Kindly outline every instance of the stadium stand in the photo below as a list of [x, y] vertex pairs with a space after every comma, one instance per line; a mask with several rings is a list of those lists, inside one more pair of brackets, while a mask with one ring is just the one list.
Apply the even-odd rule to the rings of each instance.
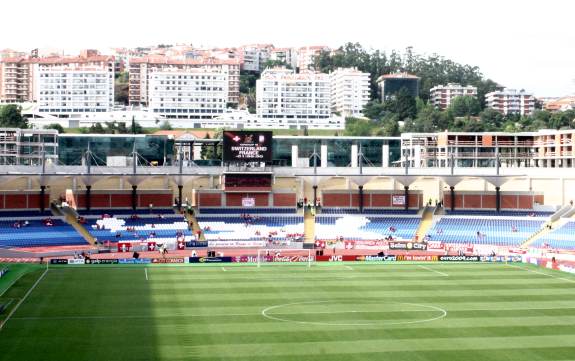
[[84, 238], [72, 227], [60, 219], [54, 218], [50, 218], [49, 224], [43, 220], [31, 219], [24, 221], [15, 217], [14, 219], [4, 219], [0, 221], [0, 247], [24, 247], [47, 246], [80, 245], [87, 244]]
[[376, 215], [380, 214], [385, 215], [391, 215], [412, 214], [414, 215], [418, 213], [418, 210], [414, 209], [405, 210], [405, 209], [374, 208], [364, 208], [362, 212], [357, 208], [349, 208], [329, 207], [321, 208], [321, 213], [324, 214], [345, 215], [346, 214], [365, 214]]
[[365, 240], [382, 239], [391, 236], [394, 238], [407, 239], [411, 240], [414, 237], [421, 219], [418, 217], [378, 217], [372, 216], [368, 217], [362, 216], [348, 216], [340, 217], [328, 215], [321, 215], [316, 217], [316, 238], [321, 239], [333, 239], [337, 237], [343, 237], [350, 240]]
[[446, 214], [451, 215], [463, 215], [486, 216], [496, 216], [519, 217], [547, 217], [551, 216], [554, 212], [530, 211], [520, 211], [504, 210], [497, 212], [494, 210], [456, 210], [452, 211], [450, 210], [446, 210]]
[[141, 215], [156, 215], [160, 214], [171, 215], [175, 214], [173, 208], [154, 208], [151, 210], [147, 208], [138, 209], [134, 210], [130, 208], [126, 208], [124, 209], [120, 208], [112, 209], [107, 208], [105, 209], [92, 209], [88, 210], [84, 209], [79, 209], [75, 211], [81, 215], [100, 215], [107, 214], [123, 216], [129, 216], [134, 214]]
[[151, 238], [159, 240], [174, 240], [179, 236], [185, 236], [186, 240], [191, 239], [192, 233], [188, 228], [188, 224], [183, 216], [172, 213], [170, 216], [165, 215], [161, 216], [139, 216], [135, 215], [125, 216], [113, 216], [94, 219], [87, 218], [84, 226], [99, 242], [112, 241], [136, 241], [149, 239]]
[[428, 232], [429, 238], [434, 241], [441, 241], [447, 243], [464, 243], [485, 244], [503, 246], [518, 246], [540, 229], [544, 225], [544, 220], [540, 217], [533, 219], [533, 217], [519, 217], [513, 218], [509, 217], [451, 216], [445, 216], [436, 221], [430, 232]]
[[534, 247], [548, 247], [558, 249], [575, 249], [575, 220], [570, 220], [554, 230], [538, 239], [531, 245]]
[[203, 230], [206, 240], [216, 240], [220, 239], [233, 240], [249, 240], [267, 238], [271, 235], [273, 240], [284, 240], [290, 237], [290, 235], [303, 235], [303, 216], [271, 215], [248, 215], [247, 214], [234, 216], [203, 216], [201, 215], [197, 217], [200, 228]]
[[289, 207], [285, 207], [269, 208], [268, 207], [262, 208], [251, 207], [250, 209], [244, 208], [228, 207], [222, 208], [223, 207], [218, 207], [210, 208], [204, 207], [199, 210], [200, 215], [201, 214], [243, 214], [247, 213], [252, 214], [295, 214], [298, 210], [295, 208]]

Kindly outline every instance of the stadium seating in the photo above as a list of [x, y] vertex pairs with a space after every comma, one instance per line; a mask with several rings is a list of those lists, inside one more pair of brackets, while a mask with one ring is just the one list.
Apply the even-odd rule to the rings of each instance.
[[7, 219], [21, 218], [38, 217], [47, 217], [52, 216], [51, 210], [45, 210], [43, 213], [39, 210], [0, 210], [0, 218]]
[[205, 208], [200, 208], [199, 213], [202, 214], [252, 214], [293, 214], [297, 212], [296, 208], [289, 207], [271, 208], [266, 207], [260, 208], [255, 207], [245, 208], [223, 207], [219, 207], [211, 208], [203, 207]]
[[92, 209], [88, 210], [84, 209], [78, 209], [77, 213], [81, 215], [99, 215], [106, 214], [124, 216], [136, 214], [139, 215], [147, 215], [170, 214], [175, 214], [173, 208], [154, 208], [151, 210], [148, 208], [143, 208], [134, 210], [130, 208], [118, 209], [113, 209], [108, 208], [104, 209]]
[[496, 216], [519, 217], [529, 217], [527, 216], [536, 217], [547, 217], [551, 216], [554, 212], [532, 211], [510, 211], [508, 210], [497, 212], [493, 210], [456, 210], [452, 211], [446, 208], [446, 214], [451, 215], [464, 215], [487, 216]]
[[365, 240], [382, 239], [390, 235], [395, 238], [406, 239], [413, 239], [420, 222], [421, 218], [417, 217], [376, 217], [354, 216], [352, 215], [344, 217], [321, 215], [316, 218], [316, 238], [321, 239], [333, 239], [337, 237], [343, 237], [350, 240]]
[[520, 218], [500, 217], [493, 217], [487, 218], [475, 217], [445, 216], [440, 219], [428, 233], [432, 241], [441, 241], [447, 243], [464, 243], [485, 244], [503, 246], [517, 246], [521, 244], [542, 227], [544, 220], [540, 218], [534, 219], [530, 219], [527, 217]]
[[73, 227], [58, 219], [52, 218], [53, 226], [47, 226], [40, 220], [27, 220], [28, 224], [19, 228], [14, 227], [16, 220], [4, 220], [0, 221], [0, 247], [23, 247], [46, 246], [75, 245], [82, 245], [87, 244], [85, 240]]
[[[161, 218], [157, 216], [151, 217], [140, 217], [133, 219], [130, 217], [121, 216], [99, 219], [88, 219], [84, 226], [99, 242], [112, 241], [134, 241], [143, 240], [151, 238], [160, 239], [176, 239], [178, 233], [188, 238], [192, 236], [192, 231], [188, 229], [188, 224], [183, 216], [172, 213], [172, 216], [164, 216]], [[98, 230], [98, 226], [104, 228]], [[134, 229], [128, 231], [128, 227]], [[151, 235], [153, 231], [156, 235]]]
[[321, 208], [321, 213], [324, 214], [345, 215], [346, 214], [365, 214], [376, 215], [380, 214], [385, 215], [391, 215], [395, 214], [399, 215], [406, 214], [412, 214], [414, 215], [418, 213], [418, 210], [408, 209], [410, 210], [398, 209], [370, 208], [364, 208], [362, 213], [358, 208], [350, 208], [328, 207]]
[[247, 220], [239, 216], [225, 216], [221, 217], [215, 216], [205, 216], [199, 215], [197, 219], [200, 226], [204, 231], [205, 238], [209, 240], [225, 239], [238, 240], [249, 240], [267, 238], [271, 232], [273, 235], [272, 239], [286, 239], [287, 235], [299, 234], [303, 234], [303, 216], [286, 216], [282, 215], [272, 216], [257, 216]]
[[567, 249], [575, 249], [575, 220], [570, 220], [558, 228], [536, 240], [532, 245], [534, 247], [543, 247], [547, 246], [552, 248]]

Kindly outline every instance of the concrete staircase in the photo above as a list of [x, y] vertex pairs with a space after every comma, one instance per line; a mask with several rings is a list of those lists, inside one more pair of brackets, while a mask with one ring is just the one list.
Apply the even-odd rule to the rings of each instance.
[[[198, 233], [201, 229], [198, 222], [196, 216], [195, 218], [195, 213], [196, 212], [192, 213], [186, 211], [185, 213], [184, 211], [184, 215], [187, 221], [187, 223], [192, 225], [192, 230], [194, 235], [197, 235]], [[205, 241], [205, 237], [202, 231], [198, 240], [199, 241]]]
[[[575, 210], [572, 206], [568, 205], [561, 208], [555, 213], [549, 217], [549, 218], [541, 229], [529, 237], [521, 246], [523, 249], [528, 247], [537, 240], [546, 235], [550, 233], [555, 229], [560, 227], [567, 222], [567, 217], [575, 217]], [[546, 226], [551, 225], [551, 230]]]
[[426, 235], [433, 224], [433, 216], [435, 211], [435, 207], [427, 206], [426, 206], [423, 211], [421, 220], [417, 230], [415, 234], [417, 238], [417, 240], [422, 241], [425, 236]]
[[312, 211], [309, 207], [304, 207], [304, 248], [306, 244], [311, 245], [312, 249], [315, 242], [315, 211]]
[[65, 215], [65, 219], [66, 223], [70, 224], [78, 233], [82, 235], [87, 242], [93, 246], [97, 245], [96, 244], [96, 239], [77, 221], [77, 217], [72, 214], [68, 213]]

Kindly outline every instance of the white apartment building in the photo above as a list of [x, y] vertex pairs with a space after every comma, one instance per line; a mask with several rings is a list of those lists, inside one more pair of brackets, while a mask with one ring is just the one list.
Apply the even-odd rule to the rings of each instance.
[[114, 99], [114, 57], [93, 56], [84, 58], [41, 59], [36, 63], [35, 80], [35, 85], [36, 98], [39, 112], [65, 117], [74, 114], [92, 112], [106, 112], [112, 110]]
[[315, 57], [319, 55], [323, 51], [330, 51], [330, 48], [326, 46], [305, 46], [307, 47], [302, 47], [298, 49], [297, 56], [297, 68], [301, 71], [309, 70], [314, 68]]
[[239, 49], [242, 66], [241, 64], [241, 69], [245, 71], [260, 72], [263, 70], [265, 64], [270, 58], [270, 53], [274, 46], [270, 44], [256, 44], [254, 45], [247, 45], [243, 46]]
[[364, 107], [369, 100], [370, 90], [370, 74], [361, 72], [355, 68], [339, 68], [330, 74], [331, 100], [331, 113], [338, 113], [343, 116], [352, 116], [359, 117], [363, 116], [362, 112]]
[[271, 68], [265, 70], [256, 84], [256, 111], [259, 118], [277, 120], [278, 126], [289, 124], [290, 127], [297, 128], [330, 118], [330, 80], [328, 74], [305, 72], [296, 74], [294, 70], [283, 68]]
[[169, 119], [207, 119], [223, 114], [226, 109], [228, 97], [228, 73], [220, 70], [205, 68], [194, 68], [196, 69], [182, 70], [174, 69], [153, 72], [150, 78], [149, 91], [149, 111]]
[[275, 61], [283, 62], [288, 65], [295, 69], [297, 66], [297, 51], [293, 48], [275, 48], [271, 50], [269, 59]]
[[438, 85], [430, 89], [430, 100], [435, 107], [439, 109], [443, 110], [447, 109], [450, 105], [452, 100], [456, 97], [461, 96], [470, 96], [477, 97], [477, 88], [473, 86], [462, 86], [459, 84], [453, 83], [449, 83], [446, 85]]
[[511, 114], [528, 115], [532, 114], [535, 108], [535, 99], [533, 95], [528, 93], [523, 90], [518, 91], [513, 89], [506, 89], [487, 93], [485, 96], [488, 107], [498, 111], [506, 115]]
[[130, 105], [141, 105], [145, 106], [149, 105], [149, 84], [154, 73], [157, 72], [176, 70], [186, 72], [193, 72], [194, 69], [201, 68], [220, 72], [227, 73], [228, 85], [227, 103], [234, 105], [239, 105], [240, 62], [239, 59], [227, 59], [203, 58], [179, 60], [161, 56], [153, 56], [141, 58], [132, 58], [130, 62], [129, 71], [129, 101]]

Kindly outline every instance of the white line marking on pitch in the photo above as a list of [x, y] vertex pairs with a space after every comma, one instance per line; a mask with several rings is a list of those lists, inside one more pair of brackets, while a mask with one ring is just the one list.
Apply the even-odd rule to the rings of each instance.
[[573, 283], [575, 283], [575, 280], [561, 277], [558, 277], [554, 275], [542, 272], [536, 270], [532, 270], [527, 268], [515, 265], [509, 264], [507, 265], [510, 267], [517, 268], [526, 271], [531, 272], [537, 274], [543, 275], [557, 279]]
[[145, 269], [145, 277], [147, 281], [149, 280], [148, 276], [147, 267]]
[[226, 271], [225, 267], [221, 267], [222, 271], [226, 272], [227, 270]]
[[448, 277], [449, 275], [443, 272], [438, 271], [431, 268], [427, 267], [423, 265], [418, 265], [419, 267], [424, 269], [441, 275], [445, 277]]
[[16, 305], [8, 315], [4, 321], [0, 323], [0, 330], [3, 330], [2, 329], [19, 307], [27, 298], [31, 293], [37, 286], [40, 283], [47, 273], [49, 269], [47, 268], [38, 279], [27, 292], [24, 296]]
[[351, 266], [347, 265], [344, 266], [344, 267], [349, 270], [354, 270]]

